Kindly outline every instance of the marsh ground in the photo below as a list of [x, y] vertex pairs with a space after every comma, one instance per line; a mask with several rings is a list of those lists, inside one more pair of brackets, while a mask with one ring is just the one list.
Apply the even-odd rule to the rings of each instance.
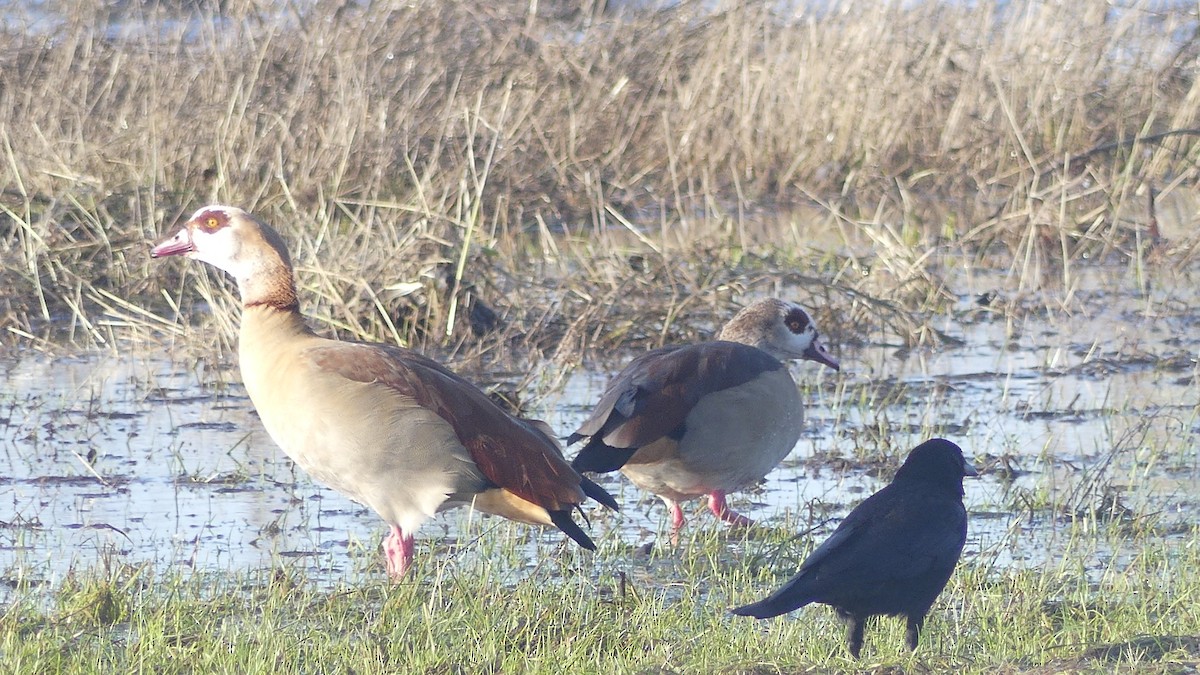
[[[812, 671], [1195, 672], [1200, 660], [1197, 408], [1196, 211], [1197, 24], [1194, 7], [1161, 3], [1055, 5], [1025, 2], [790, 9], [756, 3], [684, 3], [658, 11], [614, 13], [549, 3], [311, 4], [199, 3], [6, 6], [0, 62], [0, 309], [7, 352], [0, 362], [0, 574], [5, 582], [0, 659], [18, 671], [808, 672]], [[809, 304], [846, 368], [839, 375], [794, 367], [810, 404], [807, 433], [782, 467], [737, 503], [765, 527], [732, 533], [696, 512], [680, 547], [662, 541], [662, 509], [618, 480], [607, 483], [627, 507], [619, 517], [593, 513], [596, 556], [565, 547], [555, 535], [455, 512], [422, 530], [417, 575], [397, 587], [382, 580], [376, 519], [296, 472], [260, 432], [232, 365], [236, 301], [229, 282], [195, 265], [149, 261], [147, 244], [196, 207], [213, 200], [243, 204], [280, 228], [293, 247], [306, 310], [325, 334], [405, 343], [437, 356], [566, 434], [623, 359], [655, 345], [704, 337], [747, 298], [779, 293]], [[917, 655], [905, 654], [892, 621], [870, 633], [864, 662], [846, 661], [831, 613], [817, 607], [775, 622], [736, 621], [723, 610], [776, 586], [848, 508], [882, 484], [915, 441], [934, 434], [955, 438], [986, 472], [967, 486], [971, 534], [962, 566], [936, 607]]]

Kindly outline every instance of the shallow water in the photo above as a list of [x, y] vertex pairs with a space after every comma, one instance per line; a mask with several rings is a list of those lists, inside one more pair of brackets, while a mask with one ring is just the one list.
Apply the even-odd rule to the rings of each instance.
[[[1123, 555], [1119, 539], [1103, 535], [1107, 521], [1140, 527], [1167, 539], [1186, 535], [1197, 518], [1200, 471], [1197, 370], [1200, 336], [1192, 284], [1180, 283], [1181, 292], [1078, 291], [1065, 311], [1035, 312], [1017, 324], [975, 303], [979, 281], [966, 279], [958, 306], [937, 327], [964, 342], [961, 346], [913, 352], [882, 345], [838, 349], [844, 368], [838, 375], [810, 363], [792, 366], [809, 402], [806, 432], [791, 456], [756, 490], [734, 496], [734, 507], [765, 524], [823, 536], [845, 511], [878, 487], [911, 445], [934, 433], [961, 443], [985, 473], [965, 486], [971, 519], [967, 555], [1000, 566], [1044, 565], [1059, 557], [1070, 514], [1096, 525], [1096, 541], [1083, 565], [1098, 572]], [[231, 364], [207, 365], [180, 349], [129, 347], [113, 352], [54, 357], [28, 352], [0, 359], [0, 574], [5, 580], [54, 580], [70, 570], [117, 562], [220, 571], [299, 566], [311, 577], [332, 581], [368, 569], [383, 574], [378, 546], [385, 527], [372, 513], [307, 479], [272, 443], [261, 428]], [[442, 515], [418, 533], [419, 555], [455, 556], [444, 542], [461, 540], [468, 553], [490, 537], [527, 537], [541, 545], [529, 558], [553, 553], [562, 535], [471, 517], [463, 510]], [[594, 513], [592, 534], [600, 543], [638, 547], [663, 538], [665, 509], [616, 477], [602, 480], [625, 506], [617, 518]], [[531, 412], [565, 435], [584, 418], [609, 374], [579, 369]], [[694, 502], [689, 528], [722, 528]], [[1091, 283], [1096, 289], [1123, 271], [1098, 269]], [[609, 545], [600, 555], [624, 549]]]

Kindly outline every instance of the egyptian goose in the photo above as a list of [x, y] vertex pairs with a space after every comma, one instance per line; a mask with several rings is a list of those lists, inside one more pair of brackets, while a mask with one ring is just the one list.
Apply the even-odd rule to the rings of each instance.
[[180, 255], [211, 264], [236, 278], [243, 307], [239, 341], [239, 363], [245, 387], [269, 435], [299, 466], [318, 480], [378, 513], [391, 527], [384, 546], [388, 573], [401, 578], [412, 564], [415, 530], [438, 512], [461, 505], [521, 522], [556, 526], [587, 550], [596, 546], [571, 516], [588, 497], [616, 510], [615, 500], [600, 487], [572, 469], [551, 437], [535, 422], [517, 418], [500, 409], [484, 393], [442, 365], [408, 349], [382, 344], [340, 341], [318, 337], [307, 326], [300, 312], [290, 258], [282, 238], [271, 228], [237, 207], [214, 205], [200, 209], [172, 237], [152, 248], [152, 258]]
[[949, 579], [965, 544], [968, 520], [963, 501], [963, 477], [978, 475], [975, 467], [965, 459], [959, 446], [939, 437], [925, 442], [913, 449], [890, 483], [854, 508], [827, 539], [807, 557], [793, 578], [765, 600], [731, 610], [734, 614], [763, 618], [780, 615], [814, 602], [833, 606], [846, 625], [849, 651], [857, 659], [862, 646], [866, 619], [878, 615], [906, 616], [906, 646], [915, 651], [924, 618]]
[[568, 445], [589, 438], [571, 464], [580, 472], [609, 472], [620, 469], [636, 486], [659, 496], [671, 511], [673, 539], [685, 522], [679, 501], [708, 494], [710, 510], [721, 520], [740, 526], [753, 523], [727, 506], [726, 493], [758, 482], [791, 452], [800, 436], [804, 419], [799, 393], [784, 361], [794, 359], [811, 360], [837, 370], [839, 365], [822, 344], [811, 317], [799, 304], [776, 299], [763, 299], [744, 308], [723, 327], [716, 341], [657, 349], [632, 360], [612, 381], [589, 418], [568, 439]]

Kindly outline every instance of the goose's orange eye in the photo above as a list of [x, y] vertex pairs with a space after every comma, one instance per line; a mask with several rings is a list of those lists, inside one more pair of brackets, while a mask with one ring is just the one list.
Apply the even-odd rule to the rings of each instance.
[[211, 233], [215, 232], [228, 225], [228, 217], [223, 211], [216, 209], [209, 209], [198, 213], [188, 223], [188, 227]]
[[811, 321], [807, 315], [803, 311], [797, 310], [793, 310], [788, 313], [784, 319], [784, 323], [788, 330], [794, 334], [801, 334], [809, 328]]

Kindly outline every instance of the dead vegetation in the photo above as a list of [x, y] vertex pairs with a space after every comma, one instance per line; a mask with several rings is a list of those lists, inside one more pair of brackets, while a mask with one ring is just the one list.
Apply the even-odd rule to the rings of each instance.
[[912, 346], [943, 341], [930, 317], [949, 310], [962, 292], [948, 285], [949, 263], [1007, 270], [1010, 298], [1050, 281], [1070, 299], [1073, 266], [1101, 261], [1182, 269], [1193, 257], [1190, 237], [1162, 238], [1151, 198], [1189, 190], [1196, 181], [1198, 86], [1194, 7], [1135, 1], [1125, 8], [1090, 0], [1071, 10], [1042, 2], [853, 4], [787, 13], [771, 2], [679, 3], [669, 8], [606, 13], [599, 4], [500, 2], [334, 3], [90, 2], [7, 9], [0, 49], [0, 283], [5, 339], [103, 343], [170, 332], [182, 308], [228, 340], [233, 324], [231, 286], [193, 266], [149, 262], [147, 244], [199, 206], [214, 201], [243, 205], [282, 230], [293, 246], [308, 311], [332, 331], [499, 359], [515, 354], [566, 363], [622, 345], [653, 345], [707, 334], [751, 294], [784, 293], [815, 307], [834, 341], [887, 340]]

